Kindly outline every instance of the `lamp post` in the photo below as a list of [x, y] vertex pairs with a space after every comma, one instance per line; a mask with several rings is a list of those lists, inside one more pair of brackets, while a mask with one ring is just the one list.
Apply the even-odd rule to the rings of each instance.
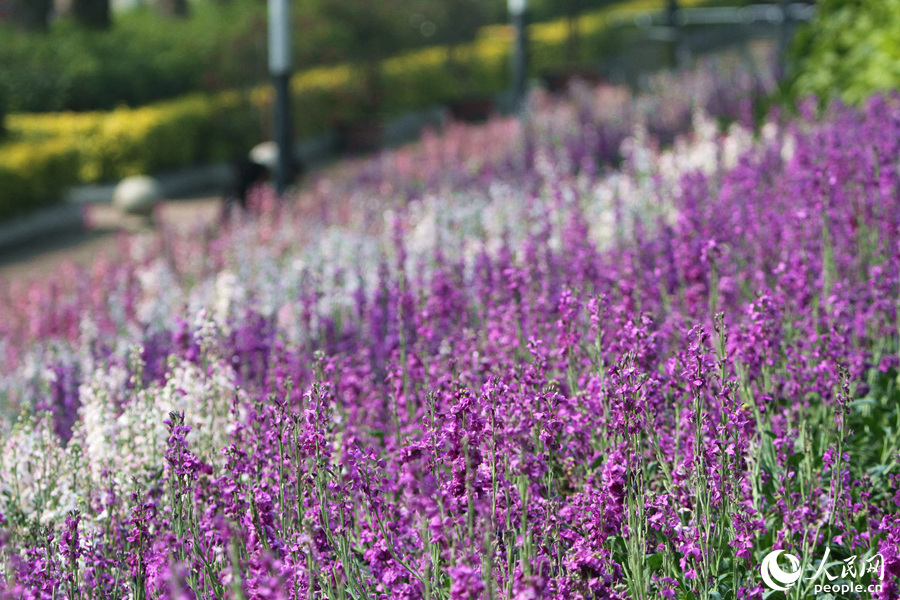
[[679, 16], [680, 7], [678, 0], [668, 0], [666, 10], [666, 21], [671, 37], [670, 51], [671, 53], [671, 67], [681, 69], [687, 62], [687, 49], [682, 38], [680, 29]]
[[779, 4], [781, 11], [782, 21], [778, 41], [778, 59], [779, 79], [783, 78], [786, 74], [787, 68], [787, 55], [790, 44], [792, 29], [790, 6], [790, 0], [780, 0]]
[[679, 9], [678, 0], [668, 0], [667, 5], [667, 25], [673, 29], [677, 27], [677, 14]]
[[278, 148], [278, 157], [275, 175], [275, 184], [279, 194], [283, 194], [290, 183], [293, 175], [292, 131], [290, 113], [290, 95], [291, 53], [289, 7], [289, 0], [268, 0], [268, 28], [269, 38], [268, 57], [269, 69], [275, 91], [273, 136]]
[[515, 104], [518, 109], [525, 95], [526, 89], [528, 58], [527, 19], [527, 0], [508, 0], [508, 9], [515, 33], [514, 49], [512, 59], [512, 81]]

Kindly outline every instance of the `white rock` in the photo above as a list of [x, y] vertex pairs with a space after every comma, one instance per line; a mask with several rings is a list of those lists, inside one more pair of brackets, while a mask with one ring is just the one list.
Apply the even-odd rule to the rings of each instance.
[[113, 204], [123, 212], [130, 214], [150, 216], [154, 207], [162, 198], [162, 190], [157, 180], [148, 176], [140, 175], [126, 178], [119, 183], [114, 190], [113, 197]]
[[256, 163], [265, 167], [273, 172], [277, 167], [279, 156], [279, 150], [277, 144], [272, 141], [267, 141], [256, 145], [251, 150], [249, 154], [251, 160]]

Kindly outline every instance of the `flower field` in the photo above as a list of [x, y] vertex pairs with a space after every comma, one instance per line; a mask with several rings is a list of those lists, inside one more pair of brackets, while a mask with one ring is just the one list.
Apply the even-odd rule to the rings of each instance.
[[818, 118], [808, 105], [796, 119], [773, 114], [754, 132], [749, 94], [766, 90], [771, 79], [726, 62], [652, 82], [638, 97], [612, 87], [574, 89], [566, 100], [532, 95], [526, 120], [496, 119], [483, 126], [454, 125], [412, 146], [346, 165], [339, 176], [316, 176], [287, 204], [260, 189], [250, 215], [236, 215], [222, 228], [126, 239], [118, 255], [85, 269], [67, 268], [45, 281], [0, 284], [0, 431], [0, 599], [48, 599], [539, 598], [721, 599], [769, 597], [759, 566], [773, 549], [796, 556], [803, 576], [784, 595], [807, 598], [818, 583], [878, 585], [875, 591], [834, 597], [898, 598], [900, 571], [900, 370], [900, 95], [872, 98], [863, 111], [835, 105]]

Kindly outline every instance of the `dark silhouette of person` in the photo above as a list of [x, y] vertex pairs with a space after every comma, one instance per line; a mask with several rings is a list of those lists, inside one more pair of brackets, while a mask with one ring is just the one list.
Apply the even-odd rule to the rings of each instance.
[[245, 153], [235, 163], [234, 169], [235, 175], [235, 184], [232, 196], [233, 203], [237, 203], [242, 209], [247, 209], [247, 201], [249, 193], [253, 188], [270, 180], [271, 176], [268, 167], [253, 160], [249, 154]]

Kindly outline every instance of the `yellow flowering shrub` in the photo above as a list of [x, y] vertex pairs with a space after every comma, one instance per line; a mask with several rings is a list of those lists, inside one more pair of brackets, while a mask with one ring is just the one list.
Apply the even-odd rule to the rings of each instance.
[[20, 140], [27, 141], [64, 137], [81, 137], [93, 135], [97, 129], [104, 113], [100, 112], [87, 112], [77, 113], [68, 112], [29, 114], [10, 114], [7, 118], [7, 128], [11, 135]]
[[0, 220], [20, 215], [52, 202], [59, 198], [67, 186], [78, 179], [78, 154], [68, 138], [58, 138], [34, 142], [13, 142], [0, 146]]

